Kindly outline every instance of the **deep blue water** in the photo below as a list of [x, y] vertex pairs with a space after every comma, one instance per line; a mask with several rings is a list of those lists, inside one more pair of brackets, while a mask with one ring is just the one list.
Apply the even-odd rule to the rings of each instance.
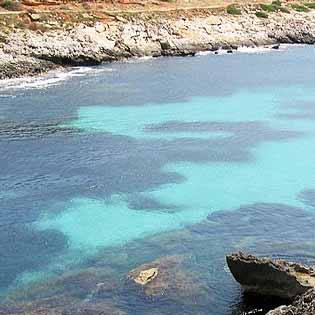
[[[166, 58], [105, 65], [97, 68], [79, 69], [33, 80], [0, 81], [0, 291], [4, 302], [17, 304], [23, 301], [69, 294], [79, 300], [86, 301], [99, 282], [111, 282], [114, 288], [100, 298], [113, 304], [127, 314], [217, 314], [240, 314], [257, 306], [243, 300], [240, 289], [226, 269], [224, 255], [232, 251], [242, 250], [256, 254], [287, 258], [311, 264], [315, 262], [315, 173], [314, 169], [315, 153], [315, 47], [292, 47], [267, 53], [198, 56], [193, 58]], [[175, 295], [149, 300], [125, 284], [128, 271], [143, 263], [163, 256], [185, 256], [184, 268], [199, 286], [189, 298]]]

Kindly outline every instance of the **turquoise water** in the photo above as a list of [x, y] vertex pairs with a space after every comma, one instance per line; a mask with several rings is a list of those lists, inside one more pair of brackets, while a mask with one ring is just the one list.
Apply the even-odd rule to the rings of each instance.
[[[315, 238], [312, 228], [315, 199], [315, 173], [312, 168], [315, 157], [315, 91], [313, 87], [314, 72], [310, 66], [314, 61], [314, 47], [304, 47], [263, 54], [162, 59], [132, 64], [115, 64], [76, 75], [58, 84], [20, 87], [21, 83], [2, 90], [0, 116], [3, 125], [0, 135], [4, 150], [1, 160], [3, 174], [0, 195], [3, 211], [1, 215], [4, 257], [0, 266], [5, 272], [2, 289], [4, 297], [24, 289], [24, 296], [36, 297], [36, 287], [75, 270], [79, 272], [102, 265], [107, 273], [122, 279], [131, 268], [162, 256], [183, 254], [190, 258], [187, 268], [196, 275], [203, 274], [201, 281], [206, 294], [197, 305], [188, 303], [183, 310], [180, 299], [171, 303], [172, 314], [196, 312], [200, 314], [237, 314], [246, 303], [239, 304], [239, 289], [224, 268], [224, 255], [231, 250], [246, 250], [260, 254], [290, 257], [304, 261], [313, 261]], [[152, 304], [139, 300], [117, 280], [124, 302], [122, 308], [129, 314], [145, 314], [152, 311]], [[157, 305], [162, 315], [171, 307], [165, 302]], [[132, 248], [135, 254], [120, 257]], [[111, 299], [117, 299], [116, 293], [110, 292]], [[222, 282], [226, 288], [217, 289]], [[213, 294], [217, 302], [213, 305]]]
[[[112, 246], [157, 233], [175, 229], [204, 220], [208, 214], [216, 210], [237, 208], [245, 204], [264, 202], [275, 203], [288, 203], [295, 206], [303, 206], [302, 202], [296, 198], [297, 192], [312, 186], [315, 181], [315, 172], [310, 172], [315, 156], [314, 123], [296, 122], [293, 130], [291, 121], [277, 118], [277, 113], [286, 113], [282, 106], [294, 98], [298, 103], [306, 102], [315, 95], [312, 88], [298, 86], [289, 88], [266, 89], [259, 93], [243, 90], [231, 95], [219, 98], [193, 98], [187, 102], [160, 105], [109, 107], [96, 106], [80, 107], [78, 111], [78, 119], [70, 122], [66, 127], [77, 128], [87, 133], [96, 132], [108, 132], [114, 135], [125, 135], [141, 140], [148, 138], [155, 138], [169, 140], [176, 138], [184, 139], [188, 143], [193, 139], [208, 139], [210, 143], [204, 142], [204, 150], [210, 147], [212, 142], [222, 141], [222, 146], [234, 146], [239, 141], [247, 155], [248, 163], [218, 161], [197, 163], [178, 160], [165, 164], [160, 171], [179, 174], [185, 179], [182, 183], [166, 184], [146, 192], [141, 192], [142, 197], [157, 200], [163, 204], [170, 204], [176, 211], [168, 214], [167, 209], [142, 209], [142, 212], [128, 208], [128, 195], [117, 196], [108, 202], [91, 199], [74, 199], [69, 206], [56, 216], [40, 220], [38, 224], [41, 229], [58, 229], [70, 239], [70, 246], [89, 249], [102, 246]], [[249, 123], [248, 131], [257, 124], [258, 128], [253, 135], [249, 133], [237, 135], [233, 130], [224, 130], [216, 131], [200, 128], [200, 124], [223, 124], [234, 123], [237, 129], [237, 123], [245, 123]], [[179, 130], [150, 130], [153, 126], [170, 122], [174, 124], [198, 124], [196, 128], [188, 131], [183, 128]], [[302, 161], [298, 152], [308, 157]], [[304, 134], [306, 127], [308, 134]]]

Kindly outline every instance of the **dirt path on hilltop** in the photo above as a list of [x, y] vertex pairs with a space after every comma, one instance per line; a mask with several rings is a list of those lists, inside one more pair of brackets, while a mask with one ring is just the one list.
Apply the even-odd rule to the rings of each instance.
[[[83, 8], [82, 3], [78, 4], [74, 2], [70, 2], [66, 4], [54, 5], [25, 6], [25, 10], [13, 11], [0, 11], [0, 15], [16, 15], [25, 14], [33, 9], [37, 14], [54, 13], [85, 13], [89, 11], [93, 13], [97, 12], [110, 15], [113, 14], [123, 14], [152, 13], [167, 12], [186, 11], [219, 9], [223, 8], [232, 3], [238, 3], [242, 5], [253, 3], [266, 3], [271, 1], [265, 0], [237, 1], [227, 0], [222, 1], [218, 0], [192, 0], [188, 3], [185, 3], [184, 0], [178, 0], [175, 4], [163, 2], [153, 2], [155, 3], [146, 2], [135, 4], [111, 4], [99, 2], [94, 3], [92, 2], [88, 2], [90, 7], [89, 9]], [[69, 8], [62, 8], [65, 6], [69, 6]]]

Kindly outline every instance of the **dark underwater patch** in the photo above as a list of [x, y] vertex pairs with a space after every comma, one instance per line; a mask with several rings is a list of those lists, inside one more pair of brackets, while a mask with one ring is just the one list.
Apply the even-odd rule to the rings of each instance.
[[18, 123], [12, 122], [1, 122], [0, 127], [0, 141], [20, 141], [27, 140], [38, 139], [49, 136], [61, 134], [66, 134], [70, 135], [79, 132], [73, 129], [64, 127], [64, 128], [59, 127], [60, 122], [48, 122], [44, 123], [39, 121], [40, 122], [33, 122]]
[[67, 241], [62, 233], [52, 230], [41, 232], [32, 230], [22, 226], [16, 225], [2, 225], [0, 229], [0, 290], [6, 289], [16, 278], [19, 275], [26, 271], [33, 271], [42, 266], [51, 262], [52, 255], [58, 255], [67, 247]]
[[160, 202], [156, 199], [141, 195], [142, 194], [132, 194], [128, 199], [128, 208], [136, 210], [154, 210], [166, 212], [172, 212], [180, 210], [178, 206], [176, 205], [162, 203]]

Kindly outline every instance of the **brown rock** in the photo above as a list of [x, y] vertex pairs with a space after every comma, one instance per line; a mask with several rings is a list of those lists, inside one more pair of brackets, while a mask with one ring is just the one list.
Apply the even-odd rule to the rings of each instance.
[[311, 268], [302, 265], [291, 263], [281, 260], [273, 260], [266, 258], [258, 258], [254, 256], [241, 253], [235, 253], [226, 257], [227, 263], [234, 277], [242, 286], [245, 291], [258, 294], [265, 295], [274, 296], [290, 300], [301, 294], [305, 293], [309, 289], [315, 287], [315, 270]]
[[195, 295], [193, 294], [200, 295], [200, 289], [197, 285], [192, 276], [184, 270], [182, 265], [183, 257], [175, 256], [170, 256], [166, 257], [163, 257], [146, 264], [144, 264], [129, 272], [128, 279], [143, 287], [145, 295], [148, 296], [154, 297], [166, 295], [171, 298], [176, 298]]
[[158, 268], [151, 268], [146, 270], [140, 271], [140, 272], [137, 277], [134, 278], [134, 281], [139, 284], [144, 285], [145, 285], [154, 279], [158, 274]]

